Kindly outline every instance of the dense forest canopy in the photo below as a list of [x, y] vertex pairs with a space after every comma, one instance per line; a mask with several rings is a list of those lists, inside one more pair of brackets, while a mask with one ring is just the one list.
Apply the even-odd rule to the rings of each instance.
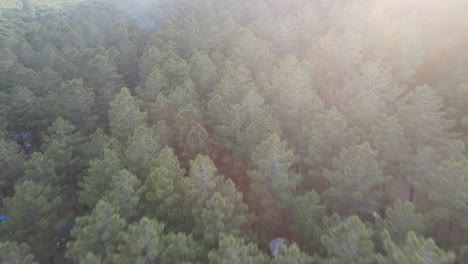
[[0, 263], [256, 263], [374, 263], [383, 264], [412, 263], [468, 263], [468, 92], [468, 33], [467, 0], [160, 0], [1, 0], [0, 9]]

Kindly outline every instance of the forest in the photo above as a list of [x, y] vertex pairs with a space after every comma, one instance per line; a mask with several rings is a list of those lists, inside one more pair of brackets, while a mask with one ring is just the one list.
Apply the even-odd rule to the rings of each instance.
[[154, 263], [267, 264], [468, 264], [468, 31], [467, 0], [45, 0], [0, 0], [0, 263], [13, 264], [51, 263], [104, 264]]

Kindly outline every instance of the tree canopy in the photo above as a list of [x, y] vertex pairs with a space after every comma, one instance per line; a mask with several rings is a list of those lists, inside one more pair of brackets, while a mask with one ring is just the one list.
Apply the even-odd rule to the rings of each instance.
[[[376, 1], [197, 0], [1, 0], [0, 5], [0, 263], [214, 263], [467, 263], [468, 255], [468, 159], [468, 61], [467, 0], [426, 1], [414, 0]], [[270, 251], [269, 242], [281, 238], [287, 241], [274, 255]]]

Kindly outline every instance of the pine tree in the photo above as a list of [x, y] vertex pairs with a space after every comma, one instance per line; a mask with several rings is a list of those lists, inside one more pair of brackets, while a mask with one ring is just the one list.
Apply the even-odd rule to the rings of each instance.
[[[468, 182], [466, 178], [468, 169], [468, 160], [465, 159], [461, 161], [449, 160], [442, 162], [438, 168], [430, 173], [424, 182], [420, 182], [418, 185], [421, 189], [425, 188], [430, 199], [436, 203], [436, 207], [438, 207], [439, 215], [450, 215], [456, 219], [463, 220], [468, 213], [468, 206], [466, 202], [468, 198]], [[434, 188], [435, 185], [438, 188]]]
[[330, 257], [330, 263], [375, 263], [376, 255], [374, 251], [374, 246], [371, 240], [372, 232], [370, 229], [365, 226], [357, 216], [350, 216], [348, 219], [328, 228], [325, 233], [321, 238], [323, 244], [326, 248]]
[[82, 147], [83, 154], [86, 159], [90, 160], [98, 159], [102, 159], [104, 155], [104, 151], [107, 149], [120, 150], [120, 146], [115, 138], [105, 134], [102, 129], [97, 129], [94, 133], [89, 136], [87, 141]]
[[153, 263], [158, 261], [164, 251], [164, 245], [163, 236], [164, 225], [159, 223], [155, 220], [151, 220], [145, 217], [138, 222], [129, 226], [127, 231], [120, 236], [122, 241], [118, 247], [119, 253], [115, 258], [115, 263]]
[[213, 92], [221, 97], [224, 103], [229, 106], [239, 104], [248, 92], [255, 90], [255, 86], [252, 80], [251, 74], [247, 68], [243, 65], [234, 63], [231, 61], [226, 61], [224, 68], [220, 73], [220, 76], [222, 76], [219, 81], [216, 85]]
[[288, 210], [290, 215], [292, 229], [296, 239], [301, 247], [301, 248], [308, 249], [309, 252], [320, 252], [321, 246], [320, 236], [322, 232], [321, 224], [322, 222], [322, 218], [325, 214], [325, 206], [320, 204], [320, 196], [316, 192], [312, 190], [301, 196], [295, 196], [292, 205]]
[[425, 146], [431, 146], [437, 148], [446, 146], [448, 140], [452, 139], [454, 135], [449, 131], [455, 123], [451, 120], [446, 119], [445, 114], [442, 110], [443, 106], [443, 102], [441, 98], [436, 95], [432, 88], [426, 86], [422, 86], [416, 88], [405, 97], [398, 106], [398, 117], [405, 132], [405, 135], [412, 149], [417, 150]]
[[199, 242], [194, 240], [191, 235], [187, 235], [183, 233], [168, 233], [163, 239], [164, 246], [164, 250], [161, 257], [162, 263], [166, 264], [179, 263], [185, 263], [189, 264], [194, 263], [200, 263], [197, 261], [201, 256], [205, 255], [202, 247]]
[[[75, 72], [75, 78], [83, 78], [85, 86], [92, 87], [96, 96], [95, 99], [95, 111], [100, 115], [100, 122], [106, 123], [110, 118], [108, 114], [109, 105], [119, 92], [124, 83], [121, 76], [118, 72], [118, 67], [116, 62], [118, 53], [113, 49], [106, 49], [102, 47], [99, 47], [94, 49], [87, 49], [81, 52], [77, 57], [78, 61], [73, 63], [74, 68], [78, 66], [78, 71]], [[60, 70], [63, 76], [67, 76], [74, 72], [64, 67]]]
[[118, 139], [122, 143], [127, 142], [128, 137], [132, 135], [134, 129], [139, 127], [144, 124], [144, 121], [146, 117], [146, 113], [140, 111], [140, 110], [135, 99], [131, 96], [130, 92], [127, 88], [123, 88], [121, 91], [110, 104], [109, 115], [109, 123], [111, 131], [114, 137]]
[[195, 222], [194, 235], [203, 236], [204, 240], [207, 245], [215, 245], [219, 238], [220, 234], [224, 233], [239, 234], [242, 229], [248, 222], [247, 207], [243, 202], [241, 193], [236, 190], [234, 183], [230, 180], [225, 181], [223, 176], [216, 174], [217, 169], [209, 157], [200, 155], [195, 160], [190, 161], [190, 170], [189, 177], [184, 179], [184, 191], [186, 194], [187, 208], [192, 208], [192, 215]]
[[95, 127], [98, 116], [92, 112], [95, 101], [95, 96], [94, 92], [91, 88], [85, 87], [82, 79], [74, 79], [69, 81], [68, 81], [61, 84], [59, 90], [55, 93], [49, 94], [47, 98], [52, 101], [50, 102], [55, 108], [55, 112], [60, 114], [61, 117], [72, 122], [77, 127], [82, 131], [86, 133], [92, 131]]
[[468, 226], [465, 221], [468, 214], [468, 205], [466, 202], [468, 198], [468, 183], [466, 179], [468, 168], [468, 160], [465, 159], [460, 161], [452, 159], [451, 160], [443, 161], [440, 165], [429, 172], [429, 175], [415, 183], [415, 188], [426, 194], [432, 202], [431, 206], [432, 210], [430, 215], [432, 223], [436, 223], [445, 230], [442, 236], [437, 236], [439, 241], [444, 241], [444, 245], [451, 247], [454, 241], [452, 238], [454, 230], [468, 230]]
[[13, 194], [14, 185], [20, 178], [24, 170], [23, 166], [24, 162], [24, 158], [19, 146], [12, 142], [8, 142], [1, 138], [0, 141], [0, 185], [2, 190], [2, 194], [0, 197], [4, 197], [9, 196]]
[[47, 126], [53, 121], [53, 117], [45, 115], [40, 107], [42, 102], [42, 100], [33, 94], [31, 90], [22, 86], [16, 86], [9, 95], [2, 95], [2, 101], [8, 102], [7, 106], [7, 119], [9, 124], [9, 128], [13, 131], [44, 131]]
[[240, 235], [241, 231], [245, 227], [248, 220], [247, 213], [247, 207], [242, 200], [242, 194], [236, 191], [234, 184], [231, 180], [227, 180], [221, 188], [223, 188], [222, 192], [215, 192], [210, 199], [206, 201], [203, 208], [198, 212], [194, 211], [194, 215], [196, 226], [194, 230], [194, 234], [202, 234], [205, 242], [208, 245], [215, 245], [219, 239], [222, 233], [236, 235]]
[[315, 115], [323, 110], [323, 104], [311, 88], [311, 82], [304, 66], [294, 56], [290, 56], [280, 61], [277, 67], [274, 68], [272, 74], [271, 89], [264, 92], [268, 95], [267, 97], [271, 102], [273, 112], [283, 125], [285, 131], [286, 138], [293, 141], [294, 146], [299, 146], [299, 141], [296, 140], [296, 135], [302, 128], [305, 124], [309, 124]]
[[299, 176], [293, 172], [292, 167], [296, 161], [296, 158], [291, 150], [287, 148], [286, 142], [282, 141], [278, 135], [274, 134], [257, 146], [255, 151], [252, 155], [252, 161], [254, 170], [248, 172], [252, 180], [251, 187], [251, 193], [249, 199], [249, 203], [258, 218], [257, 226], [262, 240], [269, 239], [273, 232], [285, 229], [285, 210], [290, 206], [295, 193], [296, 187], [299, 181]]
[[372, 126], [371, 146], [377, 151], [379, 159], [385, 161], [385, 172], [395, 176], [398, 176], [400, 168], [408, 158], [410, 154], [410, 148], [404, 135], [404, 132], [398, 121], [395, 117], [387, 117], [386, 119], [380, 120]]
[[410, 202], [402, 202], [398, 201], [386, 210], [385, 219], [377, 221], [377, 225], [387, 230], [392, 240], [393, 241], [398, 244], [402, 243], [406, 238], [409, 231], [419, 235], [424, 234], [425, 227], [427, 226], [426, 219], [421, 213], [416, 212], [415, 206]]
[[295, 264], [308, 263], [306, 264], [318, 263], [314, 258], [301, 251], [297, 245], [296, 244], [292, 244], [292, 245], [285, 248], [284, 247], [280, 245], [279, 255], [278, 256], [274, 261], [274, 263], [283, 264]]
[[257, 245], [247, 242], [241, 238], [237, 238], [233, 236], [223, 234], [220, 239], [218, 248], [211, 251], [208, 256], [210, 263], [223, 264], [239, 263], [252, 264], [257, 264], [269, 263], [267, 256], [258, 249]]
[[153, 168], [160, 149], [158, 136], [154, 134], [154, 130], [150, 128], [144, 126], [140, 126], [134, 130], [133, 135], [129, 137], [125, 153], [127, 165], [127, 168], [134, 173], [141, 179], [144, 179], [150, 171]]
[[95, 258], [100, 258], [104, 261], [108, 260], [116, 251], [120, 235], [126, 226], [126, 221], [119, 216], [118, 210], [115, 206], [104, 201], [100, 200], [90, 215], [81, 216], [76, 219], [76, 223], [71, 233], [75, 240], [68, 243], [67, 248], [68, 246], [67, 256], [76, 262], [80, 262], [90, 257], [87, 254], [92, 253]]
[[304, 142], [302, 148], [299, 148], [300, 153], [304, 153], [304, 163], [309, 171], [310, 177], [305, 177], [304, 182], [306, 184], [306, 188], [312, 185], [317, 186], [325, 168], [331, 169], [333, 165], [332, 161], [334, 157], [338, 156], [341, 150], [358, 142], [359, 137], [354, 128], [349, 128], [344, 117], [335, 107], [322, 113], [317, 114], [313, 120], [303, 129], [301, 138]]
[[277, 120], [268, 115], [268, 108], [265, 104], [264, 100], [256, 91], [252, 90], [246, 94], [240, 104], [230, 106], [223, 102], [223, 98], [218, 95], [214, 95], [208, 103], [208, 114], [211, 118], [211, 122], [216, 126], [215, 130], [225, 142], [226, 147], [234, 151], [241, 156], [249, 157], [257, 145], [263, 140], [267, 138], [274, 133], [280, 134], [280, 127]]
[[331, 186], [324, 194], [324, 198], [326, 205], [336, 212], [347, 215], [358, 213], [363, 215], [369, 215], [373, 210], [378, 211], [382, 198], [382, 194], [378, 189], [385, 181], [382, 170], [382, 165], [376, 160], [377, 155], [371, 148], [367, 142], [360, 145], [355, 145], [342, 150], [337, 158], [333, 158], [333, 163], [334, 171], [325, 170], [324, 175], [329, 181]]
[[102, 262], [102, 258], [99, 256], [97, 256], [90, 252], [88, 252], [85, 257], [80, 260], [80, 264], [101, 264]]
[[291, 150], [287, 148], [287, 145], [278, 135], [274, 134], [257, 146], [255, 151], [252, 155], [252, 160], [255, 170], [251, 172], [251, 176], [254, 180], [253, 187], [258, 184], [266, 187], [266, 189], [270, 191], [277, 204], [281, 207], [287, 206], [291, 197], [294, 193], [296, 187], [300, 178], [292, 170], [293, 165], [297, 160], [297, 158]]
[[24, 164], [25, 171], [22, 180], [30, 180], [36, 182], [40, 182], [44, 184], [49, 185], [56, 186], [59, 181], [55, 172], [55, 165], [54, 161], [46, 156], [40, 152], [34, 152], [31, 156], [29, 160]]
[[154, 216], [166, 224], [168, 230], [173, 231], [179, 231], [184, 230], [185, 232], [184, 225], [185, 220], [191, 213], [184, 206], [183, 198], [184, 196], [182, 183], [185, 173], [183, 169], [181, 169], [177, 158], [171, 148], [165, 147], [160, 153], [156, 161], [157, 166], [153, 170], [147, 177], [144, 185], [146, 202], [145, 206], [146, 210], [146, 215], [150, 216]]
[[2, 242], [0, 245], [0, 263], [17, 264], [38, 264], [34, 261], [34, 257], [31, 253], [30, 247], [26, 243], [20, 244], [15, 243], [17, 242]]
[[400, 247], [391, 240], [387, 232], [382, 233], [386, 255], [385, 257], [381, 256], [376, 257], [379, 264], [415, 263], [430, 263], [447, 264], [454, 263], [455, 259], [453, 252], [446, 252], [438, 247], [432, 239], [426, 239], [423, 237], [418, 236], [413, 232], [410, 231], [407, 235], [404, 245]]
[[44, 135], [44, 145], [42, 146], [45, 156], [54, 161], [55, 168], [55, 172], [59, 177], [59, 182], [57, 183], [62, 188], [68, 188], [72, 190], [76, 190], [77, 182], [80, 180], [79, 175], [84, 166], [84, 163], [81, 159], [79, 144], [83, 143], [83, 139], [72, 124], [65, 120], [59, 118], [48, 128], [46, 135]]
[[144, 187], [141, 187], [141, 184], [137, 177], [125, 169], [120, 171], [116, 174], [112, 176], [110, 185], [108, 190], [104, 193], [103, 200], [113, 205], [118, 209], [118, 213], [120, 216], [128, 221], [132, 219], [137, 216], [138, 212], [138, 208], [140, 200], [141, 195], [144, 190]]
[[112, 257], [114, 263], [147, 263], [160, 262], [166, 264], [183, 262], [184, 263], [195, 263], [201, 252], [201, 248], [191, 237], [181, 233], [176, 234], [174, 233], [164, 234], [164, 225], [155, 220], [150, 219], [143, 217], [140, 221], [129, 226], [128, 230], [121, 234], [120, 241], [118, 248], [119, 253]]
[[186, 139], [184, 146], [184, 150], [182, 157], [189, 160], [195, 158], [197, 154], [210, 154], [209, 147], [209, 135], [205, 128], [199, 124], [194, 125], [187, 134]]
[[103, 196], [105, 192], [110, 189], [110, 184], [112, 177], [118, 173], [123, 167], [121, 163], [118, 155], [114, 150], [104, 149], [104, 153], [102, 159], [97, 159], [90, 161], [90, 163], [87, 175], [84, 176], [83, 181], [79, 184], [82, 189], [79, 193], [79, 198], [81, 202], [85, 204], [88, 208], [92, 209]]
[[217, 77], [217, 68], [210, 58], [206, 53], [201, 51], [202, 52], [196, 52], [190, 61], [190, 78], [194, 81], [198, 88], [202, 97], [206, 97], [209, 93], [212, 88]]
[[5, 214], [10, 218], [8, 222], [2, 223], [1, 227], [3, 231], [11, 232], [10, 239], [21, 243], [26, 242], [32, 246], [32, 251], [38, 260], [43, 261], [48, 260], [48, 257], [54, 254], [54, 250], [55, 246], [53, 234], [54, 229], [62, 225], [59, 215], [61, 211], [62, 199], [57, 191], [48, 185], [27, 180], [20, 183], [15, 186], [15, 196], [5, 199]]
[[154, 102], [159, 95], [164, 91], [164, 92], [168, 91], [169, 84], [166, 75], [165, 77], [157, 67], [146, 77], [146, 81], [144, 84], [144, 88], [138, 88], [137, 91], [138, 96], [146, 103], [150, 102]]
[[180, 56], [172, 50], [161, 50], [155, 47], [147, 49], [143, 55], [141, 62], [141, 67], [140, 76], [142, 83], [146, 83], [149, 75], [157, 69], [167, 81], [168, 84], [167, 89], [161, 90], [161, 92], [165, 93], [169, 91], [176, 86], [181, 84], [189, 77], [189, 73], [190, 69], [188, 63]]

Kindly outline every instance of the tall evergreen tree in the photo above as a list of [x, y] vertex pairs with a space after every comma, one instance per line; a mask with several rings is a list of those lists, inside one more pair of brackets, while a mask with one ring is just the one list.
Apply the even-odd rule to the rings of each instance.
[[104, 149], [104, 153], [102, 159], [97, 159], [90, 161], [89, 167], [87, 175], [84, 176], [83, 181], [79, 184], [82, 189], [79, 193], [79, 197], [80, 201], [90, 208], [92, 209], [103, 196], [105, 191], [109, 190], [112, 178], [115, 175], [123, 168], [118, 155], [114, 150]]
[[192, 208], [192, 213], [195, 223], [194, 234], [203, 237], [207, 245], [215, 245], [219, 239], [219, 237], [222, 233], [231, 234], [239, 234], [243, 227], [248, 223], [247, 208], [242, 199], [242, 194], [237, 191], [233, 182], [229, 179], [226, 181], [222, 175], [217, 175], [217, 169], [211, 160], [206, 156], [199, 155], [196, 159], [190, 162], [190, 170], [189, 177], [184, 178], [184, 190], [186, 194], [187, 203], [187, 208]]
[[104, 261], [109, 261], [116, 251], [120, 234], [126, 226], [126, 221], [119, 216], [118, 210], [115, 206], [104, 201], [100, 200], [90, 215], [81, 216], [76, 219], [76, 223], [71, 233], [75, 240], [68, 243], [67, 248], [68, 246], [67, 256], [77, 262], [87, 259], [89, 259], [89, 253], [92, 253], [95, 257], [93, 258], [100, 258]]
[[111, 131], [114, 137], [116, 137], [119, 141], [123, 143], [127, 142], [128, 137], [133, 135], [134, 129], [139, 127], [144, 124], [144, 121], [147, 115], [143, 112], [141, 112], [135, 99], [131, 96], [130, 92], [127, 88], [123, 88], [121, 91], [110, 104], [109, 115], [109, 123]]
[[368, 142], [359, 145], [355, 145], [342, 150], [337, 158], [333, 158], [333, 163], [334, 171], [325, 170], [324, 176], [329, 180], [331, 186], [324, 194], [324, 198], [326, 205], [336, 212], [347, 215], [357, 213], [367, 216], [374, 211], [378, 211], [382, 198], [382, 193], [379, 188], [381, 187], [385, 179], [382, 170], [382, 164], [376, 160], [377, 155], [371, 148]]
[[371, 240], [372, 232], [357, 216], [352, 216], [345, 220], [328, 228], [325, 233], [321, 238], [323, 244], [326, 248], [330, 258], [329, 263], [375, 263], [376, 258], [376, 254], [374, 251], [374, 246]]
[[12, 142], [8, 142], [2, 138], [0, 141], [0, 185], [2, 189], [2, 198], [13, 194], [14, 185], [20, 178], [23, 172], [24, 158], [19, 146]]
[[267, 256], [259, 250], [257, 246], [254, 244], [246, 242], [244, 239], [231, 236], [227, 235], [222, 235], [217, 249], [211, 251], [208, 256], [210, 263], [228, 264], [233, 263], [243, 263], [250, 264], [259, 263], [257, 264], [269, 263]]
[[428, 86], [421, 86], [411, 92], [402, 100], [398, 106], [398, 117], [404, 129], [405, 134], [412, 149], [417, 150], [425, 146], [432, 146], [438, 148], [446, 146], [448, 140], [453, 139], [453, 133], [449, 131], [454, 126], [454, 121], [450, 120], [445, 117], [446, 114], [442, 111], [443, 107], [443, 102], [441, 98], [436, 95], [432, 88]]
[[251, 189], [251, 193], [249, 199], [251, 208], [258, 218], [257, 226], [262, 240], [271, 239], [274, 232], [285, 229], [286, 221], [285, 216], [286, 210], [291, 204], [294, 197], [296, 187], [300, 178], [291, 168], [296, 161], [293, 151], [287, 148], [286, 142], [282, 141], [278, 135], [274, 134], [258, 145], [255, 151], [252, 155], [253, 169], [249, 173], [252, 180]]
[[59, 218], [63, 201], [58, 192], [49, 185], [46, 185], [27, 180], [20, 183], [15, 186], [15, 196], [5, 199], [5, 212], [8, 217], [8, 222], [2, 223], [1, 227], [4, 232], [10, 233], [10, 239], [20, 243], [27, 242], [31, 247], [32, 251], [38, 260], [42, 262], [49, 261], [49, 257], [53, 256], [55, 250], [54, 229], [64, 227]]
[[110, 185], [108, 190], [104, 193], [103, 200], [115, 206], [118, 210], [118, 214], [123, 218], [128, 221], [134, 219], [138, 214], [138, 208], [140, 200], [141, 195], [144, 190], [144, 187], [141, 187], [141, 183], [135, 175], [124, 169], [120, 171], [116, 174], [112, 176]]
[[385, 219], [378, 222], [377, 225], [382, 225], [381, 228], [385, 228], [393, 241], [398, 244], [402, 242], [406, 239], [408, 232], [412, 232], [416, 234], [420, 235], [424, 234], [425, 227], [427, 226], [426, 217], [421, 214], [417, 212], [415, 206], [410, 202], [406, 202], [404, 203], [399, 201], [393, 205], [386, 210]]
[[144, 126], [140, 126], [134, 130], [133, 135], [129, 137], [125, 154], [127, 163], [127, 167], [141, 179], [145, 178], [154, 165], [160, 149], [158, 136], [154, 134], [154, 130], [150, 128]]
[[180, 166], [177, 158], [171, 148], [165, 147], [160, 153], [156, 161], [156, 166], [148, 176], [145, 182], [145, 196], [146, 202], [145, 206], [146, 216], [154, 216], [161, 221], [164, 222], [168, 229], [172, 231], [181, 230], [186, 230], [184, 223], [190, 214], [184, 206], [183, 197], [184, 197], [183, 180], [185, 172]]
[[18, 244], [15, 242], [4, 242], [0, 244], [0, 262], [4, 263], [15, 264], [35, 264], [38, 263], [34, 261], [34, 257], [31, 253], [30, 247], [26, 244]]
[[384, 232], [383, 237], [386, 256], [377, 256], [377, 262], [384, 264], [409, 263], [436, 263], [445, 264], [454, 263], [455, 259], [453, 252], [446, 252], [438, 247], [437, 246], [432, 239], [426, 239], [423, 237], [418, 236], [413, 232], [408, 233], [404, 244], [400, 247], [395, 244], [389, 237], [388, 233]]
[[115, 262], [118, 263], [153, 263], [158, 261], [163, 251], [164, 251], [163, 236], [164, 225], [157, 222], [157, 221], [146, 218], [142, 218], [138, 223], [133, 224], [128, 227], [128, 231], [122, 234], [121, 242], [119, 246], [119, 253], [116, 257]]

